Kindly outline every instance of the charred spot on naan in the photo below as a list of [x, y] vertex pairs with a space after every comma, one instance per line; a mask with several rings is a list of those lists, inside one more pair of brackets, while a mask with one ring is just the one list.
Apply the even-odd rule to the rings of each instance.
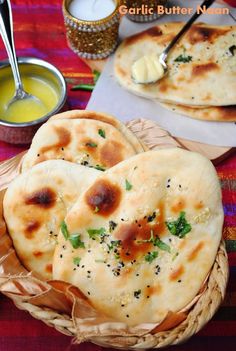
[[229, 121], [231, 120], [235, 121], [236, 119], [236, 105], [232, 105], [228, 106], [218, 107], [219, 112], [222, 118], [222, 119], [227, 121], [228, 119]]
[[26, 227], [24, 233], [26, 238], [28, 239], [32, 239], [34, 235], [34, 231], [35, 232], [41, 227], [41, 223], [40, 222], [36, 220], [33, 220], [29, 222]]
[[45, 270], [46, 272], [51, 274], [52, 272], [52, 268], [53, 270], [52, 264], [47, 264], [45, 268]]
[[158, 37], [162, 35], [163, 34], [161, 29], [157, 26], [150, 28], [145, 31], [144, 31], [140, 33], [135, 34], [131, 36], [125, 40], [123, 45], [126, 46], [134, 45], [135, 44], [140, 41], [141, 41], [146, 37]]
[[100, 163], [107, 167], [111, 167], [117, 164], [123, 160], [124, 159], [123, 156], [122, 149], [123, 151], [123, 146], [121, 143], [114, 141], [110, 140], [112, 141], [108, 141], [101, 147], [100, 152]]
[[182, 198], [178, 198], [180, 199], [177, 199], [171, 207], [171, 211], [175, 213], [179, 213], [183, 210], [185, 209], [186, 205], [185, 200]]
[[28, 205], [34, 205], [44, 209], [48, 209], [54, 206], [56, 202], [57, 196], [55, 192], [51, 189], [47, 187], [45, 188], [43, 188], [38, 191], [33, 192], [33, 193], [26, 196], [25, 199], [25, 204]]
[[33, 253], [34, 257], [39, 258], [41, 258], [43, 254], [43, 252], [39, 251], [34, 251]]
[[226, 29], [206, 27], [197, 25], [193, 25], [192, 27], [187, 34], [187, 38], [191, 45], [198, 43], [205, 42], [207, 42], [206, 41], [212, 44], [219, 36], [222, 36], [229, 32], [229, 29]]
[[203, 209], [204, 205], [202, 200], [198, 202], [194, 205], [194, 208], [197, 210]]
[[114, 233], [114, 237], [119, 240], [123, 243], [119, 249], [119, 254], [123, 261], [132, 261], [146, 254], [150, 251], [152, 247], [152, 242], [148, 242], [152, 234], [161, 237], [166, 231], [164, 219], [164, 208], [162, 202], [159, 206], [158, 211], [153, 211], [152, 215], [147, 215], [140, 219], [135, 220], [134, 223], [122, 223], [117, 229]]
[[156, 283], [155, 285], [151, 286], [149, 285], [145, 288], [144, 293], [147, 298], [148, 298], [154, 295], [154, 296], [159, 295], [162, 291], [162, 287], [160, 283]]
[[209, 62], [207, 63], [194, 65], [192, 69], [191, 79], [196, 78], [201, 78], [206, 75], [210, 72], [219, 70], [220, 68], [221, 67], [217, 64], [213, 62]]
[[53, 127], [53, 128], [58, 137], [58, 142], [55, 144], [44, 146], [39, 150], [39, 156], [41, 153], [45, 153], [52, 150], [56, 150], [55, 151], [65, 147], [69, 145], [71, 141], [71, 134], [69, 130], [65, 128], [56, 126]]
[[180, 266], [171, 273], [169, 277], [170, 281], [178, 281], [181, 277], [183, 274], [185, 270], [183, 265]]
[[191, 252], [188, 256], [188, 261], [193, 261], [197, 256], [204, 246], [204, 242], [200, 241], [202, 242], [199, 242], [197, 245]]
[[104, 216], [108, 216], [112, 213], [118, 208], [121, 198], [121, 190], [118, 186], [113, 184], [107, 180], [97, 180], [93, 185], [85, 194], [85, 201], [92, 211], [99, 215]]

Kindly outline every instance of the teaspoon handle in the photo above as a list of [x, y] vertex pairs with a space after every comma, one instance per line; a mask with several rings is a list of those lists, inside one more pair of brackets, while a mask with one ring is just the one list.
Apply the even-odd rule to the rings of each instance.
[[[180, 31], [161, 54], [161, 58], [164, 62], [165, 61], [169, 52], [172, 48], [179, 40], [191, 26], [200, 15], [201, 17], [202, 13], [197, 11], [196, 11], [186, 24], [183, 27]], [[205, 6], [206, 9], [210, 7], [215, 0], [206, 0], [200, 5], [201, 7]]]
[[23, 90], [23, 88], [21, 80], [17, 61], [14, 43], [13, 34], [13, 24], [11, 6], [10, 0], [0, 0], [0, 33], [2, 37], [5, 46], [8, 54], [9, 60], [12, 70], [15, 83], [16, 91], [21, 90]]

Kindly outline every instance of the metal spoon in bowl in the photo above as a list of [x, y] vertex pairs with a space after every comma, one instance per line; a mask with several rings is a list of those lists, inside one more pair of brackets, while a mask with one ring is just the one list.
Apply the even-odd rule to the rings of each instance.
[[0, 0], [0, 32], [8, 54], [9, 60], [11, 66], [15, 84], [15, 93], [13, 97], [9, 102], [6, 107], [7, 109], [16, 102], [20, 100], [31, 99], [36, 103], [41, 105], [40, 108], [45, 108], [40, 100], [36, 97], [28, 93], [24, 90], [19, 71], [16, 55], [13, 37], [13, 24], [11, 7], [10, 0]]
[[[142, 57], [133, 63], [131, 70], [131, 76], [134, 82], [138, 84], [151, 84], [155, 83], [162, 78], [168, 72], [167, 59], [169, 53], [174, 46], [179, 40], [186, 32], [191, 26], [197, 18], [201, 16], [202, 12], [196, 11], [193, 15], [180, 31], [169, 44], [159, 57], [155, 54], [142, 56]], [[206, 9], [212, 5], [215, 0], [205, 0], [200, 6]]]

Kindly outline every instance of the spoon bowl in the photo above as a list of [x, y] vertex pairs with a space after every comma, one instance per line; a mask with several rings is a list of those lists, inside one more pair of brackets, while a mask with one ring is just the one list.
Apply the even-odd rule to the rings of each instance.
[[14, 42], [13, 35], [13, 23], [11, 5], [10, 0], [0, 0], [0, 33], [2, 37], [4, 43], [9, 57], [9, 61], [11, 66], [15, 84], [15, 93], [13, 97], [6, 106], [6, 110], [10, 109], [13, 105], [21, 101], [31, 100], [31, 102], [38, 105], [39, 110], [46, 110], [46, 108], [43, 104], [37, 97], [30, 94], [24, 90], [22, 81], [20, 75], [16, 55]]

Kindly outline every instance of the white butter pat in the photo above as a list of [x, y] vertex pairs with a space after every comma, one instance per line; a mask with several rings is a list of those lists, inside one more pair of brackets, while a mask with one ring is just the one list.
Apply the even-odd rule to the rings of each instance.
[[142, 57], [133, 63], [131, 70], [132, 79], [133, 79], [135, 83], [143, 84], [147, 84], [152, 83], [157, 81], [163, 77], [165, 72], [164, 68], [160, 62], [159, 63], [158, 57], [155, 53], [154, 55], [146, 55]]

